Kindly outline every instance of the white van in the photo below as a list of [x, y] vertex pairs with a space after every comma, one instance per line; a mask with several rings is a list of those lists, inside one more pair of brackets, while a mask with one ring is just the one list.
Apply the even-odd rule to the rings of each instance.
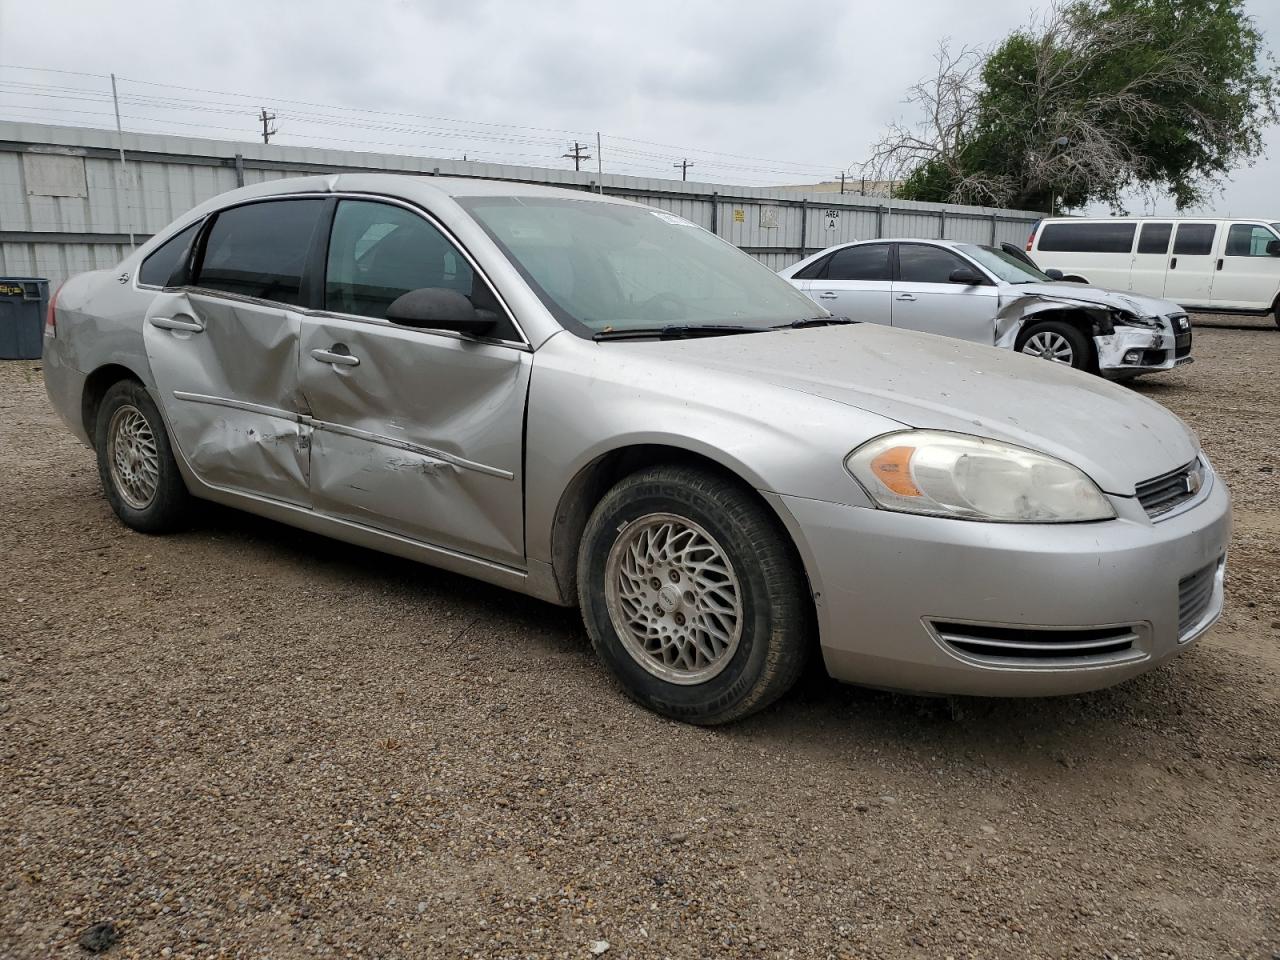
[[1080, 279], [1097, 286], [1164, 298], [1195, 310], [1241, 313], [1273, 313], [1280, 327], [1280, 221], [1263, 218], [1218, 219], [1192, 218], [1074, 218], [1040, 220], [1028, 240], [1027, 250], [1041, 270], [1059, 270], [1070, 279]]

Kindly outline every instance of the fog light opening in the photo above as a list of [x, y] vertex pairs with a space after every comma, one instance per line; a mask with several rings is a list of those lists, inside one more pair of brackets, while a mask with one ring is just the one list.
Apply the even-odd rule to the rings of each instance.
[[1142, 351], [1134, 349], [1126, 352], [1123, 357], [1123, 362], [1127, 364], [1136, 364], [1140, 362], [1142, 355]]

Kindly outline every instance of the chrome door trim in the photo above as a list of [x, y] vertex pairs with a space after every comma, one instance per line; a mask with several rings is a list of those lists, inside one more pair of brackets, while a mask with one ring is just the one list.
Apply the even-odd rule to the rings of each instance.
[[421, 456], [460, 468], [506, 480], [515, 480], [513, 472], [462, 458], [430, 447], [352, 427], [317, 419], [304, 415], [299, 418], [300, 422], [313, 428], [338, 434], [417, 454]]
[[295, 422], [302, 422], [303, 418], [300, 414], [283, 409], [234, 399], [175, 390], [172, 395], [177, 399], [190, 402], [202, 403], [255, 413]]

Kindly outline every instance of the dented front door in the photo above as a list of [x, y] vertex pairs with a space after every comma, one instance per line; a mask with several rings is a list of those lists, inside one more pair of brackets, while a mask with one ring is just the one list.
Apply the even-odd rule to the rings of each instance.
[[213, 486], [301, 505], [309, 503], [308, 470], [309, 454], [306, 429], [301, 423], [298, 372], [299, 317], [289, 309], [233, 298], [183, 291], [156, 294], [144, 322], [144, 340], [160, 404], [168, 423], [170, 436], [198, 479]]
[[309, 316], [302, 319], [300, 358], [303, 390], [309, 405], [312, 434], [311, 491], [315, 510], [488, 560], [514, 563], [523, 561], [522, 433], [531, 355], [520, 348], [390, 325], [382, 321]]

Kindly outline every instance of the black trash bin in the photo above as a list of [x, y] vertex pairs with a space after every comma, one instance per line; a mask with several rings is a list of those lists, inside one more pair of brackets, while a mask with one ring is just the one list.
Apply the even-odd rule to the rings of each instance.
[[43, 333], [49, 294], [47, 279], [0, 277], [0, 359], [40, 359], [42, 355]]

